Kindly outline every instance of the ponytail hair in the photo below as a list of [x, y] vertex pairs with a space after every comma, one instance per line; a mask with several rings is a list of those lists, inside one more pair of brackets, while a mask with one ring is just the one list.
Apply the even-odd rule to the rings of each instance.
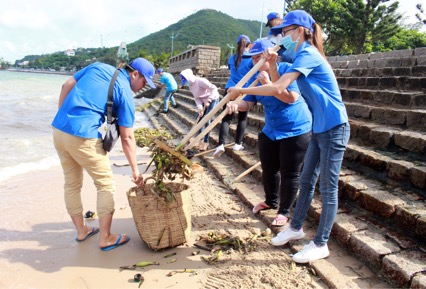
[[238, 68], [242, 58], [242, 56], [247, 47], [251, 44], [250, 43], [245, 37], [241, 37], [241, 40], [237, 43], [237, 47], [236, 52], [234, 55], [234, 63], [237, 70]]
[[322, 30], [319, 24], [315, 23], [312, 26], [312, 33], [309, 29], [305, 28], [304, 29], [304, 35], [306, 40], [308, 40], [311, 45], [315, 46], [320, 53], [324, 58], [326, 58], [323, 47], [323, 43]]

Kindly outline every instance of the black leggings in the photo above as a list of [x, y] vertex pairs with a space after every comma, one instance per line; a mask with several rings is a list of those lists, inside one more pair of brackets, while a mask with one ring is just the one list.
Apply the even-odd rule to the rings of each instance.
[[[236, 135], [235, 139], [235, 143], [240, 144], [242, 143], [245, 131], [247, 124], [247, 117], [248, 113], [247, 111], [243, 112], [238, 111], [238, 121]], [[234, 117], [234, 113], [230, 114], [227, 114], [222, 120], [219, 131], [219, 145], [225, 144], [226, 140], [229, 136], [229, 128], [232, 121]], [[228, 109], [226, 107], [226, 105], [224, 109]]]
[[[235, 141], [236, 144], [240, 144], [242, 143], [247, 124], [247, 117], [248, 113], [247, 111], [243, 112], [238, 111], [238, 120]], [[232, 121], [234, 117], [234, 113], [230, 114], [227, 114], [222, 120], [219, 130], [219, 145], [224, 145], [226, 141], [226, 140], [229, 136], [229, 128]], [[227, 105], [223, 105], [223, 110], [227, 109]], [[225, 91], [225, 96], [227, 93], [227, 88]]]
[[299, 187], [299, 183], [300, 173], [304, 158], [311, 136], [311, 132], [297, 136], [274, 141], [269, 138], [262, 132], [260, 132], [258, 138], [260, 160], [262, 165], [262, 175], [265, 194], [265, 203], [272, 208], [278, 208], [278, 213], [288, 217], [295, 200]]

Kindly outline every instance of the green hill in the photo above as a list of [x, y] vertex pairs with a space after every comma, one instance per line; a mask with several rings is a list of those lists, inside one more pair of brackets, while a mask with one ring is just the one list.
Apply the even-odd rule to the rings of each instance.
[[[221, 47], [221, 51], [222, 55], [221, 59], [223, 64], [230, 53], [230, 49], [227, 44], [235, 47], [237, 37], [242, 34], [248, 35], [253, 41], [258, 38], [261, 23], [256, 21], [237, 19], [218, 11], [210, 9], [203, 9], [159, 31], [142, 38], [132, 43], [128, 43], [127, 47], [130, 59], [137, 57], [142, 49], [145, 55], [153, 55], [170, 54], [172, 41], [171, 37], [173, 32], [175, 36], [173, 43], [174, 49], [174, 55], [187, 49], [189, 45], [208, 45]], [[29, 68], [46, 69], [53, 69], [58, 70], [64, 67], [66, 70], [79, 69], [94, 61], [101, 61], [115, 65], [116, 63], [118, 46], [107, 48], [80, 48], [76, 49], [75, 56], [71, 57], [67, 56], [61, 51], [50, 54], [38, 55], [29, 55], [15, 62], [30, 61]], [[262, 37], [266, 36], [268, 29], [262, 29]]]
[[[208, 45], [221, 47], [222, 52], [229, 52], [230, 48], [226, 45], [236, 46], [236, 40], [239, 35], [244, 34], [248, 35], [253, 41], [259, 37], [260, 27], [260, 22], [233, 18], [228, 15], [218, 11], [210, 9], [205, 9], [197, 12], [164, 29], [158, 31], [127, 45], [130, 56], [141, 49], [150, 53], [171, 53], [172, 32], [175, 36], [174, 41], [174, 55], [187, 49], [188, 45]], [[262, 36], [266, 36], [268, 30], [262, 29]]]

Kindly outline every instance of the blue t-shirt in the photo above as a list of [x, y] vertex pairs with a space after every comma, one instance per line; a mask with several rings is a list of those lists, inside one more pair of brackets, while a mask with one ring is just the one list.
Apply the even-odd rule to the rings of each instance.
[[[98, 130], [101, 125], [106, 121], [106, 107], [109, 85], [116, 68], [107, 64], [97, 62], [86, 67], [74, 74], [76, 83], [65, 99], [62, 105], [58, 111], [52, 123], [53, 127], [66, 133], [83, 138], [101, 138], [102, 134]], [[133, 98], [133, 94], [130, 87], [130, 77], [125, 70], [121, 69], [114, 86], [113, 97], [113, 112], [118, 118], [118, 125], [129, 128], [133, 127], [135, 118], [135, 107]]]
[[[245, 58], [242, 57], [237, 70], [235, 63], [235, 59], [237, 56], [237, 54], [235, 54], [229, 59], [228, 63], [228, 67], [230, 71], [230, 77], [227, 82], [225, 87], [226, 89], [235, 86], [247, 73], [254, 66], [251, 57]], [[247, 87], [250, 83], [248, 82], [241, 87]], [[243, 54], [243, 55], [247, 53], [246, 50]]]
[[298, 85], [302, 95], [305, 99], [313, 115], [313, 133], [322, 133], [340, 124], [348, 122], [347, 112], [341, 96], [337, 81], [330, 65], [318, 51], [315, 47], [309, 44], [309, 42], [304, 42], [299, 48], [294, 57], [292, 65], [288, 72], [293, 72], [297, 71], [301, 73], [297, 80]]
[[[243, 100], [250, 102], [260, 102], [264, 107], [265, 121], [265, 125], [261, 131], [272, 140], [279, 140], [304, 134], [312, 130], [312, 119], [311, 114], [306, 103], [302, 97], [299, 97], [296, 102], [289, 104], [282, 101], [273, 96], [262, 96], [246, 95]], [[277, 64], [278, 72], [281, 76], [290, 69], [290, 64], [282, 62]], [[299, 93], [299, 90], [295, 81], [290, 84], [287, 90]], [[256, 79], [257, 74], [251, 79], [250, 83]]]
[[160, 79], [160, 82], [166, 85], [166, 89], [167, 93], [169, 91], [177, 90], [177, 83], [172, 74], [165, 72], [164, 71]]

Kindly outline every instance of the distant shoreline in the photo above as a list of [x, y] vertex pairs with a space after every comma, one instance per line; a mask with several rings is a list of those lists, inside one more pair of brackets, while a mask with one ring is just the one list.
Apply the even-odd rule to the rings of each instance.
[[31, 73], [48, 74], [65, 75], [74, 75], [75, 72], [63, 71], [57, 71], [39, 70], [23, 69], [19, 69], [9, 68], [10, 69], [6, 69], [3, 71], [20, 72]]

